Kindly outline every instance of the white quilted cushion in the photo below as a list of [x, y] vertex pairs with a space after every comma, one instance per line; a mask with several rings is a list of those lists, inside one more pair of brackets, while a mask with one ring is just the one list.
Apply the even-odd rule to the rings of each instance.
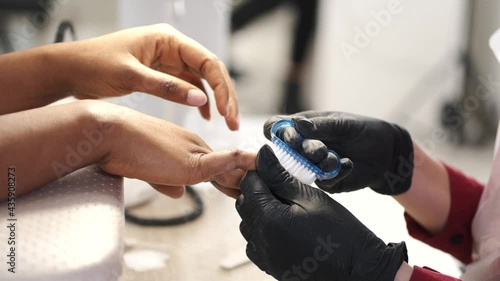
[[5, 231], [7, 224], [7, 206], [5, 201], [0, 204], [0, 280], [25, 280], [56, 281], [87, 280], [104, 281], [117, 280], [121, 274], [122, 255], [123, 249], [122, 234], [124, 225], [123, 208], [123, 182], [122, 178], [109, 175], [101, 171], [95, 166], [90, 166], [79, 170], [61, 179], [28, 194], [17, 198], [16, 207], [16, 274], [7, 271], [8, 266], [6, 254], [8, 249], [7, 240], [9, 231]]

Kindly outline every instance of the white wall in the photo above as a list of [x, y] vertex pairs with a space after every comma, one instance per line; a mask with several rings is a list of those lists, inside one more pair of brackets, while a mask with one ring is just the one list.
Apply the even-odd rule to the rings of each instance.
[[[458, 2], [453, 0], [439, 1], [378, 0], [374, 1], [352, 0], [341, 0], [339, 1], [322, 1], [320, 21], [313, 62], [315, 66], [312, 76], [312, 107], [321, 110], [340, 110], [360, 113], [388, 118], [390, 116], [380, 116], [381, 111], [372, 105], [384, 106], [389, 111], [394, 109], [403, 96], [408, 93], [433, 66], [447, 58], [449, 64], [457, 52], [459, 43], [462, 37], [461, 22], [463, 15], [463, 1]], [[374, 20], [373, 13], [379, 13], [383, 10], [387, 11], [391, 2], [397, 3], [399, 12], [391, 15], [391, 19], [370, 37], [367, 46], [358, 48], [359, 52], [350, 56], [345, 56], [342, 50], [342, 45], [361, 46], [355, 43], [356, 29], [365, 30]], [[379, 97], [383, 97], [384, 101], [379, 103]]]

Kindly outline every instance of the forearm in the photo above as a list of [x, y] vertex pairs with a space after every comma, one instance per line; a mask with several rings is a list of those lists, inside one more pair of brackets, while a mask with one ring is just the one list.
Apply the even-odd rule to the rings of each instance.
[[450, 185], [447, 172], [443, 164], [425, 153], [418, 145], [414, 143], [414, 169], [411, 187], [407, 192], [393, 197], [405, 208], [405, 211], [430, 233], [437, 233], [444, 228], [450, 209], [451, 202], [450, 189]]
[[[102, 121], [97, 115], [99, 103], [84, 101], [69, 104], [47, 107], [0, 116], [0, 172], [7, 173], [8, 167], [12, 166], [16, 167], [17, 195], [21, 195], [41, 185], [45, 184], [82, 167], [99, 162], [106, 154], [109, 148], [105, 133], [103, 133]], [[7, 186], [6, 177], [1, 177], [0, 186]], [[3, 191], [0, 195], [0, 200], [4, 200], [7, 194]]]
[[16, 52], [0, 56], [0, 97], [2, 101], [0, 104], [0, 115], [11, 113], [43, 106], [58, 100], [68, 95], [70, 89], [69, 80], [61, 58], [65, 56], [65, 44], [55, 44], [32, 49], [26, 51]]

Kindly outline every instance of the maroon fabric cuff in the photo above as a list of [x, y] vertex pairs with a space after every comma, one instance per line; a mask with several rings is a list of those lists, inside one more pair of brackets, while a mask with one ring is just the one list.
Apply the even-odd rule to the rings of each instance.
[[412, 218], [405, 212], [405, 218], [409, 234], [416, 239], [452, 255], [463, 263], [467, 264], [471, 263], [472, 241], [471, 227], [484, 187], [474, 179], [466, 176], [458, 170], [445, 165], [449, 177], [451, 197], [451, 206], [446, 225], [444, 229], [438, 234], [432, 235], [427, 232]]
[[414, 266], [413, 273], [411, 277], [410, 281], [460, 281], [460, 280], [437, 272], [431, 269], [426, 267], [422, 268], [417, 266]]

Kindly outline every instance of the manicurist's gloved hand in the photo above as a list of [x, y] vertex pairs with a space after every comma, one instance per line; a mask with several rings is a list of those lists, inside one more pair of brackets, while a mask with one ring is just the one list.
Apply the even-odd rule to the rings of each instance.
[[397, 272], [407, 257], [405, 243], [387, 245], [359, 221], [346, 209], [322, 191], [303, 184], [286, 172], [279, 163], [269, 146], [263, 146], [257, 157], [257, 172], [248, 172], [241, 182], [242, 195], [237, 200], [236, 207], [242, 219], [240, 227], [241, 233], [247, 241], [247, 255], [259, 268], [279, 280], [368, 280], [394, 280]]
[[[378, 193], [390, 195], [397, 195], [405, 192], [410, 188], [413, 171], [413, 144], [409, 133], [399, 126], [377, 119], [353, 114], [338, 112], [320, 112], [310, 111], [295, 114], [290, 116], [275, 116], [268, 120], [264, 126], [264, 133], [270, 140], [270, 129], [275, 122], [282, 119], [291, 119], [295, 124], [297, 132], [301, 134], [303, 138], [320, 140], [330, 149], [336, 151], [340, 156], [349, 158], [352, 162], [344, 160], [342, 166], [343, 172], [333, 179], [324, 181], [316, 181], [317, 186], [330, 193], [347, 192], [361, 189], [368, 186]], [[292, 145], [297, 143], [298, 134], [288, 133], [285, 137], [284, 141]], [[350, 174], [351, 164], [355, 165]]]

